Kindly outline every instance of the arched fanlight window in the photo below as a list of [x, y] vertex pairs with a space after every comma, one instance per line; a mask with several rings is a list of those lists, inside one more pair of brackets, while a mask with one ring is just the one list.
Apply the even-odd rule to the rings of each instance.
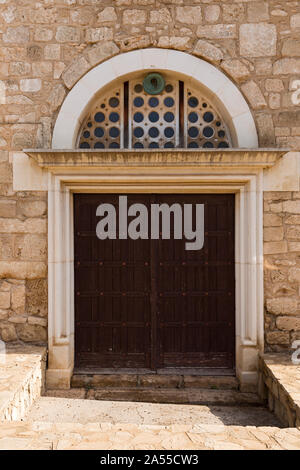
[[84, 149], [109, 149], [127, 148], [131, 149], [156, 148], [226, 148], [231, 147], [231, 140], [228, 128], [216, 108], [206, 96], [189, 83], [160, 74], [152, 73], [125, 81], [99, 96], [84, 120], [78, 139], [78, 147]]

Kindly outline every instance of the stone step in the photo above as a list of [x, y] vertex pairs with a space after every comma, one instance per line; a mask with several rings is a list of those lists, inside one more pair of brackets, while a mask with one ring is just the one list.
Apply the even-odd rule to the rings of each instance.
[[30, 450], [111, 450], [115, 449], [130, 450], [202, 450], [300, 450], [300, 431], [295, 428], [281, 429], [277, 427], [234, 426], [198, 424], [191, 426], [182, 425], [160, 426], [148, 426], [129, 424], [92, 423], [87, 425], [72, 423], [52, 423], [40, 422], [28, 423], [13, 422], [0, 425], [0, 450], [19, 450], [23, 449]]
[[132, 388], [123, 388], [109, 387], [100, 389], [98, 388], [88, 390], [86, 398], [98, 400], [155, 403], [186, 404], [211, 405], [233, 406], [242, 405], [248, 405], [255, 406], [263, 404], [262, 400], [255, 393], [243, 393], [236, 390], [215, 390], [195, 388], [182, 389], [162, 388], [161, 389], [136, 387]]
[[74, 374], [71, 383], [72, 388], [86, 388], [103, 389], [115, 387], [119, 389], [132, 388], [170, 389], [185, 389], [196, 388], [218, 390], [237, 390], [239, 385], [238, 380], [232, 376], [208, 376], [186, 375], [169, 375], [147, 374], [142, 375], [136, 374]]

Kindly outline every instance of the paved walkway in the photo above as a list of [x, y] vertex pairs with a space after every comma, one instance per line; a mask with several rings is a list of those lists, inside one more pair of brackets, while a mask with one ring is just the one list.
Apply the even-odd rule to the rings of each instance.
[[272, 449], [300, 449], [300, 431], [294, 428], [282, 429], [276, 417], [262, 406], [211, 406], [121, 402], [92, 400], [81, 398], [83, 391], [78, 389], [67, 392], [48, 392], [48, 396], [39, 398], [26, 416], [24, 423], [12, 423], [0, 427], [0, 449], [7, 448], [48, 449], [71, 450], [90, 449], [111, 450], [115, 449], [126, 450], [169, 450], [173, 449], [194, 450], [207, 450], [230, 449], [234, 450], [255, 449], [263, 450]]
[[75, 450], [93, 449], [98, 450], [173, 450], [220, 450], [224, 449], [233, 450], [255, 449], [260, 450], [275, 449], [300, 450], [300, 431], [295, 428], [283, 429], [268, 427], [211, 425], [199, 424], [192, 426], [185, 425], [159, 426], [152, 426], [128, 424], [113, 424], [105, 423], [101, 424], [47, 423], [8, 423], [0, 426], [0, 449], [42, 449]]

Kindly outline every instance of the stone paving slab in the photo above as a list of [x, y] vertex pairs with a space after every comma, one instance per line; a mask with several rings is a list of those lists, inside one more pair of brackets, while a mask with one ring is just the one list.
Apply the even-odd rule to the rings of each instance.
[[11, 345], [7, 344], [5, 353], [1, 352], [0, 369], [0, 422], [5, 421], [20, 420], [25, 414], [35, 399], [41, 395], [44, 387], [44, 377], [46, 361], [46, 347], [17, 344]]
[[274, 427], [235, 426], [196, 424], [192, 426], [177, 425], [167, 426], [156, 426], [129, 424], [121, 424], [97, 423], [85, 425], [76, 423], [6, 423], [0, 426], [0, 450], [9, 449], [43, 449], [66, 450], [82, 450], [86, 449], [105, 450], [197, 450], [300, 450], [300, 431], [295, 428], [281, 429]]
[[198, 423], [218, 425], [236, 425], [271, 426], [280, 427], [280, 421], [263, 406], [238, 406], [233, 403], [231, 406], [191, 405], [133, 402], [104, 401], [84, 399], [86, 393], [84, 389], [74, 389], [66, 391], [49, 391], [46, 396], [38, 398], [25, 417], [26, 421], [33, 422], [37, 421], [42, 422], [63, 423], [70, 422], [86, 424], [96, 422], [118, 423], [144, 425], [167, 425], [178, 424], [190, 426]]

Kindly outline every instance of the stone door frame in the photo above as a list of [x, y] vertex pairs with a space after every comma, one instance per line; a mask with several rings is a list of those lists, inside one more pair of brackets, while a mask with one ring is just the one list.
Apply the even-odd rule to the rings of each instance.
[[264, 337], [263, 258], [263, 169], [273, 166], [284, 151], [254, 151], [230, 150], [221, 152], [217, 151], [158, 151], [154, 152], [120, 151], [110, 152], [84, 151], [42, 151], [36, 150], [27, 152], [41, 168], [48, 171], [48, 269], [49, 317], [48, 338], [49, 357], [47, 375], [47, 385], [51, 388], [69, 388], [74, 365], [74, 295], [73, 192], [144, 193], [150, 192], [163, 193], [235, 193], [235, 254], [236, 292], [236, 372], [239, 379], [244, 385], [255, 384], [257, 380], [257, 372], [256, 368], [259, 351], [263, 351]]

